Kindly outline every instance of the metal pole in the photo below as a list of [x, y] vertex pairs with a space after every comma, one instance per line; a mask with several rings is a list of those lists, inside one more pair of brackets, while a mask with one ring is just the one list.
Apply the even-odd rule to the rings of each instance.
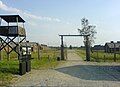
[[64, 60], [64, 47], [63, 40], [63, 36], [61, 36], [61, 60]]
[[87, 35], [86, 38], [86, 44], [85, 42], [86, 46], [86, 61], [90, 61], [90, 48], [89, 39]]

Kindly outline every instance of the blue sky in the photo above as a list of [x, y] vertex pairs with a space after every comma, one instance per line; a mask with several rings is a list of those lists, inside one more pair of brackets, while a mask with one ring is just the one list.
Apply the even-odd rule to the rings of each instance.
[[[59, 46], [60, 44], [60, 36], [59, 38], [58, 34], [79, 34], [77, 30], [77, 28], [80, 28], [81, 26], [80, 20], [84, 17], [88, 18], [90, 23], [94, 25], [96, 25], [96, 30], [97, 32], [96, 37], [95, 44], [105, 44], [105, 42], [107, 42], [112, 41], [110, 40], [116, 41], [120, 40], [120, 15], [120, 10], [119, 12], [120, 6], [120, 0], [0, 0], [0, 14], [18, 14], [24, 18], [26, 22], [26, 25], [25, 25], [27, 33], [27, 38], [28, 40], [46, 44], [48, 45]], [[71, 38], [65, 38], [64, 41], [69, 47], [70, 43], [71, 45], [78, 46], [83, 45], [83, 39], [82, 37], [78, 38], [73, 37]]]

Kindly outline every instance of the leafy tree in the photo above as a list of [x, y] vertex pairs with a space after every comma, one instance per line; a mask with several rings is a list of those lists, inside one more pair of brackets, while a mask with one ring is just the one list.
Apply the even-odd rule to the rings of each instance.
[[[95, 29], [96, 26], [90, 25], [88, 19], [84, 18], [82, 18], [81, 21], [82, 29], [78, 29], [78, 32], [82, 35], [91, 35], [88, 37], [89, 39], [90, 46], [92, 46], [92, 45], [95, 41], [94, 42], [95, 36], [96, 32], [97, 33]], [[84, 41], [83, 41], [85, 45], [86, 40], [86, 37], [84, 37]]]

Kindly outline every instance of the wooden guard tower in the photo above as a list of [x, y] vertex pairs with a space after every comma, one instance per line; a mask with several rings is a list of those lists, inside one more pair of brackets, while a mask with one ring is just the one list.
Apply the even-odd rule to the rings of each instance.
[[[4, 49], [6, 51], [7, 55], [7, 59], [9, 60], [9, 54], [13, 51], [14, 51], [18, 54], [19, 66], [19, 74], [22, 75], [31, 70], [31, 54], [29, 54], [28, 49], [29, 45], [28, 47], [28, 42], [26, 40], [26, 34], [24, 26], [25, 21], [18, 15], [0, 15], [0, 53], [1, 55], [1, 51]], [[22, 43], [25, 43], [26, 53], [27, 54], [23, 55], [23, 51], [24, 53]], [[3, 20], [8, 24], [5, 26], [3, 26], [2, 22]], [[1, 60], [1, 56], [0, 54], [0, 58]], [[18, 25], [23, 24], [20, 26]]]
[[[13, 51], [14, 51], [18, 54], [18, 58], [20, 61], [21, 57], [21, 50], [20, 52], [21, 44], [22, 42], [26, 42], [26, 34], [24, 26], [25, 21], [18, 15], [0, 15], [0, 53], [3, 48], [6, 52], [7, 54], [7, 58], [9, 61], [9, 54]], [[2, 23], [3, 19], [6, 23], [7, 21], [7, 25], [5, 26], [2, 25]], [[22, 25], [20, 28], [19, 23], [22, 23]], [[1, 59], [1, 55], [0, 57]]]

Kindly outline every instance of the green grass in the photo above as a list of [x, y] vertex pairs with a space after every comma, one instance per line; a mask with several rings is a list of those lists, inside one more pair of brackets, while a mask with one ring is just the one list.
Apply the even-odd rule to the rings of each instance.
[[59, 51], [57, 51], [54, 49], [52, 50], [45, 50], [40, 53], [42, 54], [39, 60], [37, 57], [37, 53], [32, 53], [35, 55], [31, 56], [35, 59], [32, 60], [32, 68], [35, 69], [41, 69], [54, 68], [56, 66], [57, 66], [58, 63], [56, 59], [59, 55]]
[[[4, 52], [2, 52], [2, 60], [0, 62], [0, 86], [5, 86], [11, 83], [12, 79], [15, 78], [16, 73], [18, 76], [19, 70], [19, 62], [17, 58], [17, 56], [15, 52], [11, 53], [9, 62], [6, 57], [7, 57], [6, 53]], [[55, 49], [48, 49], [50, 50], [45, 50], [40, 53], [41, 54], [42, 54], [40, 58], [41, 59], [38, 59], [38, 55], [37, 52], [32, 52], [32, 58], [33, 58], [35, 59], [31, 60], [31, 63], [32, 69], [42, 69], [55, 68], [58, 64], [58, 63], [56, 59], [59, 54], [59, 53], [60, 52]]]
[[[114, 62], [114, 54], [112, 53], [106, 53], [103, 51], [93, 51], [93, 53], [90, 53], [91, 59], [91, 61], [100, 62]], [[82, 50], [78, 49], [77, 51], [76, 49], [76, 53], [82, 57], [84, 60], [85, 58], [85, 54], [86, 56], [85, 50]], [[120, 54], [116, 54], [116, 62], [120, 62]]]
[[85, 50], [82, 50], [76, 49], [76, 53], [84, 60], [86, 59], [86, 57], [85, 54], [86, 56]]
[[[91, 53], [91, 57], [94, 59], [99, 62], [114, 62], [114, 53], [106, 53], [103, 51], [93, 51], [95, 52]], [[116, 61], [119, 62], [120, 60], [120, 54], [116, 54]]]
[[18, 74], [18, 61], [13, 60], [15, 61], [11, 60], [9, 61], [3, 60], [5, 61], [0, 61], [0, 86], [4, 86], [5, 85], [10, 84], [11, 81], [14, 76], [12, 75], [17, 74]]
[[32, 68], [35, 69], [42, 69], [55, 68], [55, 67], [58, 63], [56, 60], [56, 58], [52, 58], [44, 57], [40, 60], [35, 60], [37, 59], [32, 60]]
[[12, 78], [14, 78], [14, 75], [19, 73], [18, 69], [19, 65], [19, 63], [17, 59], [17, 54], [14, 52], [13, 51], [10, 55], [10, 57], [9, 61], [8, 61], [6, 52], [4, 51], [1, 52], [2, 60], [0, 62], [0, 86], [4, 86], [11, 83]]

